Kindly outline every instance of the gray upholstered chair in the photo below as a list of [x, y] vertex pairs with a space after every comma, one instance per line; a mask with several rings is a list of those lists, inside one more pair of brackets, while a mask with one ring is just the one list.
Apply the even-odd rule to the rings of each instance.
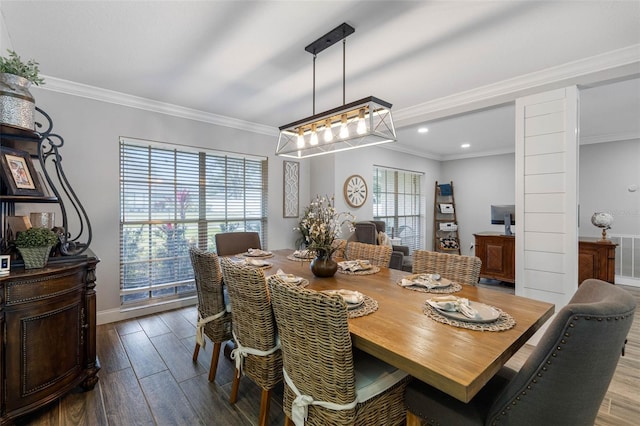
[[550, 324], [547, 330], [518, 373], [504, 366], [467, 405], [415, 379], [407, 388], [406, 397], [409, 412], [406, 425], [428, 424], [433, 425], [581, 425], [593, 425], [599, 409], [615, 370], [633, 320], [636, 303], [633, 296], [622, 288], [600, 280], [588, 279], [583, 282], [568, 304], [560, 310]]
[[[379, 220], [373, 220], [369, 221], [363, 221], [355, 223], [355, 233], [350, 237], [350, 241], [355, 241], [368, 244], [378, 245], [378, 234], [381, 232], [386, 232], [386, 222]], [[410, 271], [411, 269], [411, 259], [408, 246], [392, 245], [392, 255], [389, 267], [394, 269]]]
[[[276, 275], [272, 275], [268, 280], [273, 308], [282, 345], [283, 359], [284, 392], [283, 409], [287, 417], [284, 425], [290, 425], [292, 420], [308, 426], [343, 425], [360, 425], [395, 426], [403, 424], [406, 417], [406, 408], [403, 400], [404, 390], [409, 379], [407, 374], [369, 355], [353, 349], [349, 329], [346, 304], [341, 297], [305, 289], [295, 284], [286, 283]], [[308, 415], [305, 423], [303, 419], [305, 410]]]
[[189, 252], [193, 269], [198, 301], [198, 317], [196, 343], [192, 359], [197, 362], [200, 347], [207, 343], [204, 339], [205, 334], [214, 344], [212, 352], [211, 364], [208, 379], [214, 382], [222, 343], [232, 338], [231, 324], [232, 320], [231, 313], [227, 311], [225, 301], [221, 274], [218, 256], [214, 253], [203, 251], [195, 247], [190, 247]]
[[476, 285], [479, 281], [482, 262], [479, 257], [444, 253], [424, 250], [415, 250], [413, 254], [413, 260], [412, 271], [414, 274], [429, 273], [438, 273], [443, 277], [456, 282], [472, 285]]
[[236, 362], [234, 378], [230, 395], [230, 404], [236, 404], [240, 379], [243, 374], [250, 379], [262, 389], [260, 411], [258, 425], [263, 426], [268, 425], [269, 415], [269, 407], [273, 388], [282, 381], [282, 354], [264, 272], [260, 269], [235, 263], [228, 258], [220, 258], [223, 277], [227, 287], [232, 308], [233, 326], [233, 337], [237, 347], [231, 352], [231, 356]]
[[215, 234], [216, 249], [218, 256], [224, 256], [233, 255], [246, 252], [249, 248], [258, 249], [262, 249], [259, 232], [227, 232], [225, 233], [221, 233]]

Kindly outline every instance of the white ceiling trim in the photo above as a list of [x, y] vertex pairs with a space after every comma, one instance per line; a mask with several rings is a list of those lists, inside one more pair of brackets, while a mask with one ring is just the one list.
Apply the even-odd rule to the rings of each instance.
[[640, 71], [640, 44], [636, 44], [627, 47], [571, 62], [537, 72], [527, 74], [460, 93], [426, 102], [410, 107], [394, 111], [394, 120], [399, 128], [426, 121], [454, 115], [492, 106], [513, 102], [516, 98], [542, 91], [574, 84], [591, 84], [603, 80], [617, 78], [627, 75], [637, 75]]
[[[398, 128], [426, 121], [511, 102], [518, 97], [568, 84], [590, 84], [606, 78], [616, 78], [640, 73], [640, 43], [545, 70], [517, 77], [398, 110], [394, 110], [394, 120]], [[43, 90], [47, 90], [95, 100], [174, 116], [271, 136], [277, 136], [278, 128], [184, 107], [96, 87], [44, 75], [47, 85], [38, 87]], [[429, 159], [443, 160], [429, 155]]]
[[162, 102], [96, 87], [48, 76], [42, 75], [47, 84], [38, 88], [109, 103], [173, 116], [256, 133], [275, 137], [279, 134], [278, 128], [211, 113]]
[[580, 137], [579, 139], [580, 145], [583, 145], [600, 143], [640, 139], [640, 134], [633, 132], [629, 132], [625, 133], [619, 133], [599, 135], [587, 137]]

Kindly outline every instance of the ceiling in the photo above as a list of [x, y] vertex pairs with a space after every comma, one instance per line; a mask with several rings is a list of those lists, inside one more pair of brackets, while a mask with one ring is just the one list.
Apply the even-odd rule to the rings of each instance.
[[[636, 1], [153, 1], [1, 1], [2, 47], [14, 49], [24, 58], [36, 58], [48, 84], [43, 88], [56, 91], [69, 81], [81, 88], [103, 89], [258, 125], [263, 133], [275, 133], [277, 127], [312, 114], [312, 57], [303, 47], [345, 21], [356, 29], [346, 42], [346, 102], [372, 95], [392, 103], [400, 142], [388, 147], [441, 160], [514, 151], [514, 99], [519, 96], [575, 83], [582, 87], [582, 138], [589, 141], [603, 141], [615, 134], [640, 135], [638, 124], [640, 113], [640, 2]], [[339, 43], [318, 54], [316, 62], [316, 113], [342, 104], [342, 50]], [[430, 132], [421, 135], [415, 130], [426, 123]], [[459, 147], [464, 141], [472, 145], [464, 151]]]

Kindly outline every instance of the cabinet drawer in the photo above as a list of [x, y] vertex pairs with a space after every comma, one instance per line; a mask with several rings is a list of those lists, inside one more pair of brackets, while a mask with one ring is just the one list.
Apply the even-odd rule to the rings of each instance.
[[4, 283], [5, 287], [5, 307], [52, 298], [72, 292], [76, 291], [83, 286], [84, 271], [80, 267], [67, 270], [62, 270], [52, 274], [45, 273], [32, 275], [26, 275], [14, 281], [7, 281]]

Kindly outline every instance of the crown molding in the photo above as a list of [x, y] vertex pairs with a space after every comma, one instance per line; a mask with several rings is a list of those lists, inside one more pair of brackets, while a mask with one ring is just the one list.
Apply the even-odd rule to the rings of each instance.
[[114, 104], [173, 116], [241, 130], [272, 136], [278, 136], [278, 128], [246, 121], [226, 116], [215, 114], [162, 102], [87, 85], [49, 76], [43, 75], [47, 85], [38, 87], [39, 89], [71, 95]]
[[620, 141], [624, 141], [631, 140], [640, 139], [640, 133], [636, 132], [626, 132], [624, 133], [617, 133], [588, 136], [584, 137], [580, 136], [579, 141], [579, 145], [585, 145], [601, 143]]
[[426, 121], [436, 119], [511, 102], [517, 98], [542, 91], [555, 89], [572, 85], [587, 85], [609, 80], [618, 79], [624, 77], [640, 75], [640, 44], [635, 44], [627, 47], [571, 62], [498, 82], [405, 108], [394, 110], [394, 119], [397, 128], [404, 127]]

